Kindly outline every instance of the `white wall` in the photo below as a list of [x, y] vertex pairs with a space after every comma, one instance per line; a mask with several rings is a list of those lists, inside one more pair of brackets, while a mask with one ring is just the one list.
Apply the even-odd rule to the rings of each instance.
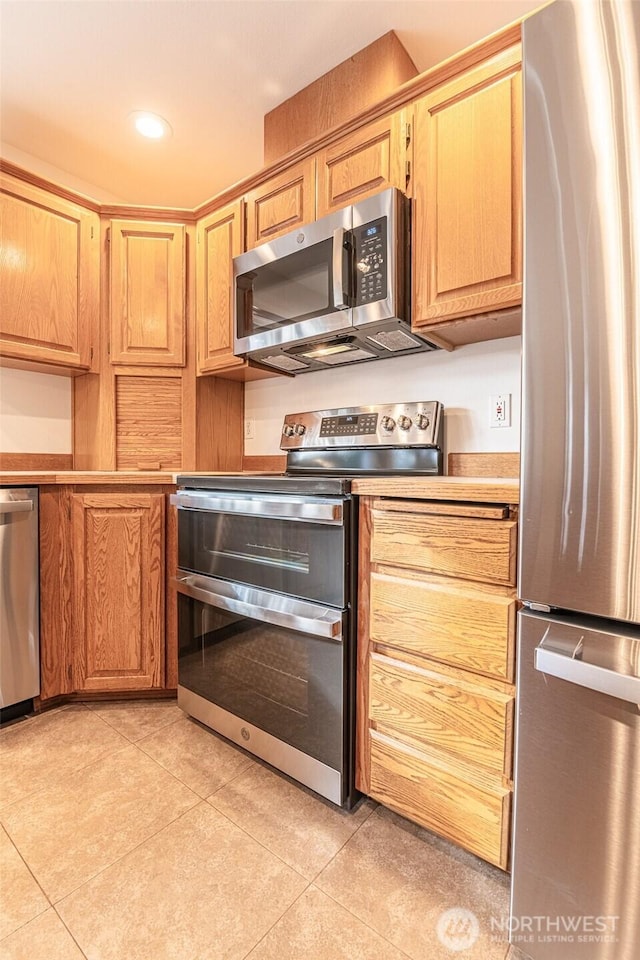
[[[464, 346], [450, 353], [443, 351], [402, 357], [298, 376], [292, 379], [277, 378], [247, 383], [245, 395], [245, 418], [256, 419], [255, 440], [245, 440], [245, 455], [271, 455], [279, 453], [280, 433], [284, 414], [310, 410], [377, 403], [440, 400], [445, 406], [445, 452], [498, 452], [519, 450], [520, 400], [520, 363], [521, 337]], [[512, 427], [489, 428], [490, 396], [499, 393], [510, 393], [512, 397]]]
[[0, 367], [0, 451], [24, 453], [72, 453], [72, 382], [70, 378]]

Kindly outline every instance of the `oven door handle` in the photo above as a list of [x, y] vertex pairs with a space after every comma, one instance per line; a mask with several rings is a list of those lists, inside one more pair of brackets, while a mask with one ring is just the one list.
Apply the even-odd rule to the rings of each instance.
[[293, 520], [341, 525], [343, 521], [343, 503], [331, 501], [313, 501], [287, 500], [286, 498], [262, 499], [223, 497], [195, 492], [182, 491], [171, 495], [170, 500], [171, 504], [179, 508], [285, 520]]
[[[277, 594], [278, 608], [247, 601], [236, 596], [229, 596], [214, 592], [202, 585], [202, 578], [195, 575], [174, 577], [174, 583], [179, 593], [202, 602], [236, 614], [298, 631], [307, 634], [325, 638], [338, 642], [342, 642], [342, 615], [334, 610], [318, 607], [318, 616], [304, 616], [291, 610], [287, 610], [287, 606], [298, 607], [301, 602]], [[244, 589], [239, 585], [235, 585], [233, 589], [237, 591]], [[246, 588], [247, 593], [256, 592]]]

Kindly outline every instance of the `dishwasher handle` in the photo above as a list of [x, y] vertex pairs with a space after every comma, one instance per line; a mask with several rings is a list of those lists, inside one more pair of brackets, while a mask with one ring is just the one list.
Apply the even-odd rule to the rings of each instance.
[[561, 653], [547, 648], [542, 644], [535, 648], [534, 657], [535, 669], [547, 675], [552, 676], [623, 701], [640, 704], [640, 677], [621, 673], [577, 659], [566, 653]]
[[0, 515], [5, 514], [10, 514], [28, 512], [33, 512], [34, 508], [34, 502], [30, 499], [26, 499], [24, 500], [4, 501], [0, 501]]

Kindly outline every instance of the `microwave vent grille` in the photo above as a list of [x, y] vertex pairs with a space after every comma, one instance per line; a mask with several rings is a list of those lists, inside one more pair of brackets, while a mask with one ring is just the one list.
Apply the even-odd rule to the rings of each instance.
[[423, 346], [420, 341], [401, 330], [391, 330], [389, 331], [381, 331], [374, 335], [368, 335], [367, 339], [391, 352], [396, 352]]
[[263, 358], [262, 363], [288, 371], [297, 371], [309, 369], [309, 364], [284, 354], [278, 354]]

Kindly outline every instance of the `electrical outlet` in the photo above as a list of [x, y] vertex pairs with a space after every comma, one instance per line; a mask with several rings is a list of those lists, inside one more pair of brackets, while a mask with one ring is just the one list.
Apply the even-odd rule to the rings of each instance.
[[511, 394], [501, 394], [491, 396], [490, 425], [492, 427], [511, 427]]
[[255, 420], [252, 418], [248, 418], [244, 420], [244, 439], [250, 440], [255, 438]]

